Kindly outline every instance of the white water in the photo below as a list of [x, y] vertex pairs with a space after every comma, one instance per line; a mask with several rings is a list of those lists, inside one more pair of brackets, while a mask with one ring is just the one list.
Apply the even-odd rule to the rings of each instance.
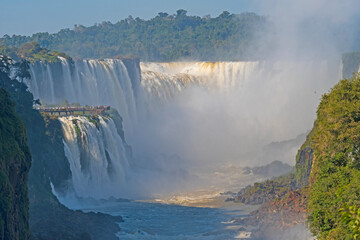
[[242, 217], [248, 214], [249, 209], [224, 209], [208, 208], [186, 207], [175, 205], [167, 205], [154, 203], [138, 202], [125, 202], [121, 203], [105, 204], [99, 207], [82, 208], [85, 211], [97, 211], [114, 215], [122, 216], [125, 222], [119, 223], [121, 230], [118, 234], [119, 239], [126, 240], [150, 240], [154, 239], [165, 240], [188, 240], [192, 239], [205, 240], [215, 240], [238, 239], [242, 236], [250, 235], [248, 232], [239, 230], [241, 226], [232, 220], [236, 218]]
[[30, 66], [31, 79], [28, 83], [30, 91], [34, 94], [34, 98], [38, 98], [46, 103], [54, 103], [61, 104], [65, 99], [71, 103], [77, 102], [83, 105], [110, 105], [118, 109], [124, 121], [127, 131], [131, 132], [132, 127], [137, 118], [137, 103], [135, 97], [137, 89], [137, 82], [140, 82], [139, 74], [135, 73], [133, 74], [139, 76], [132, 80], [129, 75], [128, 70], [122, 61], [116, 59], [94, 60], [76, 60], [72, 66], [66, 59], [60, 57], [61, 63], [49, 64], [37, 63]]
[[[339, 65], [337, 60], [333, 62], [323, 61], [311, 62], [301, 61], [299, 62], [220, 62], [216, 63], [196, 62], [166, 63], [141, 63], [142, 75], [142, 85], [146, 91], [153, 114], [145, 120], [141, 119], [136, 132], [137, 140], [133, 145], [135, 153], [142, 158], [163, 153], [168, 155], [175, 154], [181, 158], [191, 166], [198, 166], [202, 168], [218, 164], [233, 163], [247, 165], [257, 165], [269, 163], [271, 159], [260, 159], [253, 155], [267, 143], [290, 139], [311, 129], [315, 116], [316, 108], [322, 94], [329, 90], [338, 80]], [[294, 164], [295, 156], [292, 152], [294, 157], [288, 159], [287, 163]], [[159, 101], [163, 104], [156, 104], [151, 104]]]
[[[60, 117], [64, 133], [64, 146], [72, 174], [72, 183], [75, 195], [83, 198], [136, 197], [139, 192], [143, 193], [142, 197], [151, 197], [189, 191], [200, 188], [208, 190], [210, 195], [229, 187], [240, 188], [258, 179], [254, 176], [242, 176], [237, 169], [246, 165], [261, 165], [276, 159], [277, 155], [261, 158], [257, 155], [260, 149], [269, 142], [290, 139], [310, 129], [321, 94], [327, 91], [338, 79], [338, 65], [327, 62], [295, 62], [291, 63], [237, 62], [208, 63], [202, 62], [164, 63], [141, 63], [141, 83], [136, 70], [127, 68], [121, 60], [81, 60], [72, 65], [63, 58], [58, 65], [44, 65], [39, 63], [31, 66], [32, 79], [28, 83], [31, 91], [44, 102], [60, 103], [65, 99], [85, 105], [110, 105], [115, 107], [124, 119], [125, 137], [133, 148], [135, 159], [129, 159], [125, 152], [125, 141], [118, 135], [113, 120], [100, 117], [99, 129], [85, 117]], [[122, 216], [126, 222], [120, 223], [119, 239], [238, 239], [246, 235], [232, 219], [243, 215], [244, 211], [225, 208], [198, 208], [140, 202], [119, 202], [84, 207], [83, 203], [71, 207], [88, 211], [96, 211]], [[202, 196], [177, 196], [164, 202], [176, 203], [198, 201]], [[76, 203], [71, 199], [61, 198], [59, 199], [69, 206]], [[287, 161], [294, 164], [295, 152], [291, 152], [292, 158]], [[73, 120], [77, 121], [78, 131], [75, 126]]]
[[240, 88], [259, 68], [259, 62], [218, 62], [214, 63], [210, 62], [176, 62], [174, 63], [141, 63], [142, 77], [142, 85], [151, 98], [157, 97], [161, 100], [171, 100], [174, 96], [176, 94], [189, 87], [200, 86], [204, 87], [208, 90], [229, 91]]
[[127, 179], [127, 175], [130, 169], [128, 159], [123, 141], [117, 132], [116, 127], [112, 119], [99, 116], [99, 130], [94, 123], [89, 121], [87, 117], [78, 116], [78, 117], [69, 116], [59, 118], [63, 129], [65, 154], [70, 164], [70, 168], [72, 173], [72, 181], [75, 192], [77, 196], [85, 198], [89, 197], [96, 198], [108, 198], [112, 196], [125, 195]]
[[[135, 159], [135, 171], [128, 169], [129, 160], [119, 155], [119, 174], [116, 178], [116, 183], [127, 184], [123, 177], [127, 175], [131, 176], [135, 174], [139, 181], [130, 187], [134, 191], [145, 192], [151, 196], [170, 191], [184, 190], [190, 185], [197, 186], [198, 179], [207, 174], [211, 174], [225, 165], [232, 164], [239, 166], [263, 165], [277, 159], [277, 156], [264, 157], [259, 155], [259, 149], [271, 142], [290, 139], [309, 130], [314, 120], [316, 107], [322, 94], [338, 81], [339, 61], [295, 62], [216, 62], [140, 63], [142, 79], [138, 68], [126, 66], [123, 61], [111, 59], [99, 60], [79, 60], [72, 64], [60, 57], [61, 63], [45, 65], [41, 63], [31, 65], [31, 78], [28, 83], [30, 89], [35, 96], [48, 103], [61, 103], [64, 99], [84, 105], [110, 105], [116, 108], [124, 120], [125, 140], [132, 146]], [[97, 186], [107, 183], [113, 186], [108, 189], [95, 186], [90, 196], [98, 198], [106, 196], [128, 197], [125, 190], [115, 190], [106, 168], [104, 155], [92, 155], [90, 162], [94, 162], [94, 168], [88, 176], [82, 175], [80, 165], [73, 165], [73, 179], [80, 195], [86, 196], [86, 188], [91, 186], [90, 181], [97, 182]], [[76, 162], [77, 156], [76, 148], [81, 148], [74, 135], [69, 135], [65, 149], [71, 162]], [[287, 163], [294, 164], [295, 152], [291, 151], [292, 158], [286, 159]], [[103, 135], [98, 135], [97, 144], [105, 140]], [[147, 169], [147, 174], [143, 173], [138, 169]], [[70, 148], [68, 141], [75, 145]]]

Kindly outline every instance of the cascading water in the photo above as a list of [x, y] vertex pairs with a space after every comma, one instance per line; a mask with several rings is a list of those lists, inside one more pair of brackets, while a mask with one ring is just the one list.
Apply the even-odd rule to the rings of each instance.
[[[257, 164], [265, 164], [277, 159], [254, 157], [252, 152], [258, 152], [261, 147], [273, 141], [290, 139], [306, 131], [311, 127], [316, 107], [321, 95], [337, 81], [338, 69], [338, 62], [214, 62], [141, 63], [139, 67], [134, 60], [127, 61], [115, 59], [95, 60], [78, 60], [72, 63], [66, 59], [60, 57], [60, 62], [52, 64], [35, 63], [31, 65], [31, 78], [28, 83], [30, 90], [36, 97], [45, 102], [61, 104], [64, 99], [84, 105], [110, 105], [118, 110], [124, 121], [125, 140], [131, 145], [138, 165], [174, 171], [174, 166], [186, 169], [193, 166], [201, 167], [224, 163], [234, 163], [246, 165]], [[109, 172], [105, 171], [106, 164], [99, 167], [102, 171], [89, 171], [87, 175], [81, 175], [78, 168], [71, 169], [78, 172], [72, 174], [82, 176], [83, 186], [78, 185], [78, 191], [84, 196], [86, 187], [92, 188], [88, 183], [96, 180], [99, 184], [112, 181]], [[94, 163], [106, 162], [106, 154], [89, 156]], [[76, 150], [71, 151], [70, 143], [65, 142], [69, 158], [78, 159]], [[110, 196], [110, 190], [99, 189], [99, 197]], [[126, 167], [118, 173], [122, 176], [132, 175]], [[99, 134], [98, 142], [105, 141]], [[126, 158], [122, 159], [120, 154], [119, 161], [127, 162]], [[285, 160], [292, 164], [294, 158]], [[147, 190], [152, 188], [146, 185]], [[156, 156], [162, 156], [160, 160]]]
[[[140, 123], [137, 133], [141, 142], [133, 145], [136, 153], [137, 146], [141, 146], [144, 157], [156, 153], [176, 154], [182, 158], [191, 161], [191, 165], [198, 165], [202, 168], [213, 164], [221, 163], [263, 164], [270, 160], [265, 158], [253, 159], [252, 152], [257, 152], [266, 144], [275, 141], [290, 139], [310, 129], [315, 116], [315, 110], [322, 94], [338, 81], [338, 60], [333, 61], [259, 62], [219, 62], [141, 63], [142, 75], [142, 84], [150, 100], [159, 98], [164, 107], [156, 109], [151, 117]], [[290, 158], [285, 160], [292, 165], [295, 158]], [[150, 104], [157, 101], [148, 101]]]
[[140, 98], [135, 98], [136, 92], [141, 90], [137, 89], [140, 81], [139, 76], [138, 69], [131, 69], [131, 76], [136, 79], [130, 78], [130, 74], [128, 68], [122, 60], [115, 59], [95, 60], [79, 60], [72, 63], [66, 59], [60, 57], [60, 62], [52, 64], [45, 64], [40, 62], [30, 65], [31, 78], [28, 84], [30, 91], [35, 95], [33, 96], [47, 103], [53, 103], [60, 104], [65, 100], [71, 103], [77, 102], [83, 105], [110, 105], [118, 109], [124, 121], [127, 131], [131, 132], [131, 128], [137, 117], [137, 100], [140, 101]]
[[207, 88], [208, 90], [215, 89], [222, 91], [231, 91], [239, 87], [254, 74], [254, 72], [259, 70], [259, 62], [180, 62], [176, 63], [141, 63], [142, 77], [142, 85], [149, 94], [149, 98], [157, 97], [163, 100], [168, 100], [174, 97], [174, 94], [188, 87], [195, 86], [201, 86]]
[[[65, 154], [70, 164], [74, 192], [78, 197], [95, 199], [131, 197], [135, 198], [161, 196], [165, 202], [174, 203], [201, 198], [205, 195], [182, 195], [180, 191], [191, 191], [205, 186], [210, 197], [224, 190], [237, 190], [259, 178], [253, 175], [245, 178], [238, 166], [266, 164], [283, 156], [290, 156], [289, 159], [279, 159], [292, 163], [296, 153], [272, 152], [274, 156], [253, 154], [260, 152], [262, 147], [270, 142], [291, 138], [310, 129], [314, 116], [315, 109], [321, 95], [338, 80], [338, 65], [326, 62], [232, 62], [209, 63], [205, 62], [161, 63], [142, 63], [137, 68], [120, 60], [80, 60], [72, 63], [60, 57], [61, 62], [54, 64], [31, 64], [31, 77], [29, 87], [35, 96], [48, 103], [61, 103], [64, 99], [84, 105], [110, 105], [116, 108], [124, 120], [125, 141], [123, 134], [118, 134], [112, 118], [99, 116], [96, 121], [84, 116], [59, 117], [63, 129]], [[243, 216], [243, 211], [229, 214], [226, 210], [207, 208], [187, 208], [177, 206], [139, 202], [103, 201], [87, 201], [82, 199], [80, 205], [76, 204], [77, 198], [66, 199], [63, 195], [58, 198], [69, 207], [123, 216], [125, 221], [119, 224], [122, 230], [118, 235], [120, 239], [237, 239], [247, 237], [249, 233], [241, 230], [241, 226], [232, 219]], [[134, 157], [130, 158], [126, 152], [126, 141], [132, 146]], [[179, 196], [166, 201], [166, 195], [180, 192]]]
[[117, 196], [126, 194], [125, 190], [127, 175], [130, 168], [124, 142], [117, 132], [116, 126], [111, 118], [98, 116], [95, 120], [82, 116], [59, 117], [61, 123], [64, 135], [64, 142], [65, 154], [70, 164], [70, 168], [72, 173], [72, 182], [76, 195], [80, 197], [107, 198], [111, 196]]

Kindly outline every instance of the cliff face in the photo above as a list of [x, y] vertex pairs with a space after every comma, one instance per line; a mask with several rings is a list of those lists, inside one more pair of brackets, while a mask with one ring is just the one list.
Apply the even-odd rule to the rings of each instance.
[[103, 239], [116, 240], [115, 233], [120, 230], [116, 223], [122, 221], [121, 217], [113, 217], [105, 214], [85, 213], [78, 211], [72, 211], [63, 206], [52, 193], [50, 185], [50, 179], [56, 190], [60, 192], [66, 192], [70, 186], [68, 184], [71, 174], [69, 163], [65, 156], [64, 149], [61, 124], [57, 119], [52, 119], [48, 117], [43, 118], [38, 111], [31, 110], [31, 113], [24, 114], [24, 118], [28, 129], [29, 146], [33, 157], [33, 163], [29, 175], [30, 216], [31, 240], [61, 240], [63, 239], [76, 240], [80, 239], [89, 240]]
[[298, 152], [295, 177], [299, 189], [285, 194], [280, 200], [272, 200], [264, 205], [250, 216], [249, 221], [259, 224], [259, 233], [275, 231], [280, 231], [282, 228], [297, 224], [303, 224], [306, 218], [311, 232], [318, 239], [334, 239], [339, 240], [355, 239], [360, 230], [358, 222], [359, 212], [354, 212], [350, 209], [359, 209], [360, 203], [360, 153], [359, 149], [360, 143], [360, 74], [349, 79], [342, 80], [327, 94], [323, 95], [317, 111], [317, 117], [313, 129], [308, 135], [306, 141]]
[[313, 129], [312, 129], [308, 135], [307, 134], [306, 140], [299, 150], [296, 157], [296, 163], [295, 168], [296, 172], [295, 177], [298, 189], [299, 188], [304, 187], [308, 185], [309, 183], [309, 179], [313, 163], [314, 157], [314, 152], [312, 144], [312, 141], [315, 130], [316, 132], [317, 123], [315, 122]]
[[65, 156], [63, 142], [63, 138], [62, 134], [61, 125], [59, 121], [55, 118], [48, 116], [43, 116], [45, 124], [45, 129], [46, 136], [49, 140], [48, 145], [49, 143], [48, 149], [52, 148], [53, 150], [52, 152], [48, 153], [50, 156], [46, 158], [49, 159], [45, 162], [47, 163], [48, 174], [53, 185], [57, 192], [65, 192], [72, 187], [68, 184], [71, 178], [71, 173], [69, 164]]
[[318, 127], [318, 123], [316, 121], [311, 132], [307, 135], [306, 140], [299, 150], [296, 159], [296, 163], [294, 172], [287, 175], [271, 179], [261, 183], [256, 183], [241, 190], [235, 200], [247, 204], [262, 204], [259, 209], [253, 212], [244, 220], [244, 224], [252, 226], [252, 239], [307, 239], [310, 237], [305, 225], [307, 219], [308, 199], [309, 191], [308, 186], [311, 181], [313, 165], [316, 160], [314, 152], [314, 135], [317, 131]]
[[64, 149], [61, 126], [57, 119], [43, 118], [38, 111], [34, 111], [32, 115], [26, 117], [27, 124], [28, 128], [29, 144], [33, 157], [33, 165], [29, 174], [30, 216], [31, 240], [60, 240], [64, 239], [75, 240], [82, 239], [86, 240], [91, 239], [102, 239], [117, 240], [115, 233], [120, 230], [116, 222], [122, 222], [121, 217], [113, 217], [105, 214], [85, 213], [78, 211], [72, 211], [63, 206], [52, 193], [50, 185], [50, 179], [57, 191], [64, 192], [70, 187], [67, 183], [71, 175], [69, 164], [65, 156]]
[[310, 174], [309, 199], [308, 209], [310, 229], [320, 239], [353, 239], [353, 229], [341, 217], [341, 209], [350, 206], [358, 207], [360, 204], [360, 153], [359, 149], [360, 143], [360, 75], [341, 81], [333, 88], [331, 92], [323, 96], [317, 112], [317, 118], [312, 139], [312, 143], [314, 158]]
[[29, 206], [27, 182], [29, 169], [31, 164], [31, 157], [29, 149], [27, 145], [26, 129], [24, 123], [15, 112], [14, 108], [14, 104], [10, 98], [10, 96], [4, 89], [0, 88], [0, 240], [19, 240], [28, 239], [29, 235], [29, 214], [28, 210]]
[[[27, 89], [26, 85], [17, 80], [9, 79], [10, 67], [15, 68], [18, 79], [31, 76], [27, 72], [26, 63], [19, 66], [6, 57], [0, 56], [0, 86], [6, 89], [11, 94], [3, 95], [4, 90], [0, 90], [0, 198], [0, 240], [29, 239], [43, 240], [48, 239], [66, 239], [70, 240], [89, 239], [102, 239], [117, 240], [115, 233], [120, 230], [116, 222], [122, 221], [121, 217], [113, 217], [105, 214], [85, 213], [78, 211], [72, 211], [61, 205], [52, 192], [50, 185], [50, 179], [58, 189], [63, 190], [68, 186], [62, 184], [71, 175], [67, 160], [65, 157], [60, 124], [57, 120], [44, 119], [39, 112], [33, 109], [33, 96]], [[9, 99], [10, 97], [16, 103], [14, 112], [14, 105]], [[31, 169], [30, 169], [30, 150], [32, 158]], [[22, 118], [24, 123], [18, 118], [15, 112]], [[29, 150], [26, 144], [28, 138]], [[26, 180], [29, 171], [29, 181]], [[29, 199], [27, 192], [29, 187]]]
[[255, 226], [256, 228], [252, 235], [252, 239], [279, 239], [279, 236], [283, 236], [287, 230], [299, 225], [304, 225], [306, 218], [307, 196], [306, 189], [298, 189], [288, 193], [288, 194], [280, 199], [273, 200], [265, 203], [257, 210], [251, 213], [247, 220], [247, 224], [250, 225]]

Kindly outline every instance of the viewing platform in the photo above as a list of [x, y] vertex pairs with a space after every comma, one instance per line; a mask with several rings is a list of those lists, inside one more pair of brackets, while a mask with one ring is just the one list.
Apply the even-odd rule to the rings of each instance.
[[69, 106], [67, 107], [36, 107], [35, 109], [39, 111], [41, 113], [45, 113], [45, 114], [62, 116], [81, 115], [105, 115], [110, 108], [110, 106], [93, 106], [77, 107], [73, 107]]

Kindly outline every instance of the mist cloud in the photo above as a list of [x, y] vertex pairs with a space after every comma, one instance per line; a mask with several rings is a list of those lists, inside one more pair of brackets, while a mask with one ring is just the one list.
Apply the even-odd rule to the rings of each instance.
[[359, 22], [358, 10], [360, 9], [360, 2], [355, 0], [346, 1], [330, 0], [311, 0], [295, 1], [277, 0], [273, 1], [261, 1], [261, 8], [263, 12], [267, 14], [269, 19], [273, 24], [273, 31], [264, 42], [271, 42], [275, 47], [272, 53], [276, 58], [283, 57], [297, 59], [306, 57], [311, 58], [325, 58], [334, 57], [346, 51], [360, 50], [358, 41], [360, 34], [357, 26]]
[[[207, 83], [201, 86], [194, 85], [175, 94], [172, 99], [165, 104], [154, 108], [154, 112], [141, 121], [136, 132], [137, 138], [133, 144], [136, 157], [140, 159], [156, 159], [156, 156], [176, 156], [177, 161], [167, 161], [165, 157], [158, 166], [164, 170], [178, 168], [183, 169], [191, 175], [202, 171], [211, 174], [215, 169], [228, 164], [243, 166], [263, 165], [277, 159], [277, 156], [261, 156], [261, 149], [271, 142], [291, 139], [311, 129], [316, 116], [316, 109], [322, 94], [327, 92], [341, 79], [341, 52], [354, 49], [357, 33], [354, 27], [358, 20], [357, 13], [360, 3], [354, 0], [345, 2], [320, 0], [290, 1], [261, 1], [262, 8], [272, 25], [270, 31], [261, 36], [262, 46], [268, 54], [259, 58], [255, 68], [251, 68], [245, 63], [239, 63], [243, 69], [237, 77], [237, 86], [225, 85], [229, 76], [234, 77], [235, 70], [228, 68], [214, 76], [209, 67], [208, 71], [196, 69], [195, 63], [189, 63], [184, 68], [168, 69], [167, 74], [186, 74], [194, 78], [210, 78], [217, 83], [217, 88]], [[293, 157], [286, 160], [290, 164], [295, 165], [295, 151]], [[160, 67], [152, 71], [159, 71]]]

